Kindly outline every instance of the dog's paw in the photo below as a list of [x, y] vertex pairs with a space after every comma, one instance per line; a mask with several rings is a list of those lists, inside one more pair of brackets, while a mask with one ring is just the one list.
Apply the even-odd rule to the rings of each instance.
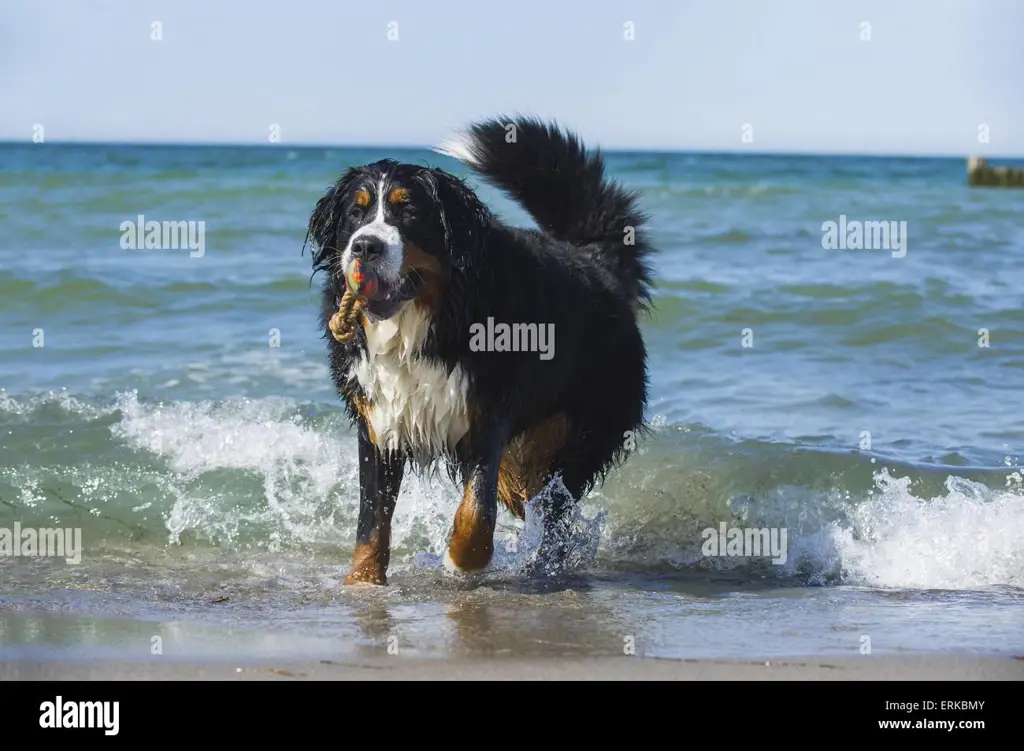
[[386, 576], [382, 573], [363, 571], [351, 571], [345, 578], [343, 582], [343, 586], [356, 587], [361, 586], [365, 587], [370, 586], [387, 586], [387, 581]]
[[464, 575], [478, 573], [487, 569], [492, 560], [494, 551], [493, 540], [493, 526], [480, 529], [472, 530], [479, 533], [475, 535], [458, 535], [458, 526], [451, 537], [442, 561], [444, 568], [450, 572]]
[[476, 569], [469, 569], [460, 567], [451, 557], [450, 551], [446, 550], [442, 560], [442, 564], [445, 570], [452, 574], [463, 575], [463, 576], [473, 574], [479, 571]]

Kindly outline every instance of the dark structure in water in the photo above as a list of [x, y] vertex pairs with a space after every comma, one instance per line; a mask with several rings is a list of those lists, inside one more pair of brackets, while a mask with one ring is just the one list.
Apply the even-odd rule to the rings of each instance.
[[967, 166], [968, 184], [972, 186], [1013, 187], [1024, 188], [1024, 169], [1005, 167], [991, 167], [983, 157], [969, 157]]

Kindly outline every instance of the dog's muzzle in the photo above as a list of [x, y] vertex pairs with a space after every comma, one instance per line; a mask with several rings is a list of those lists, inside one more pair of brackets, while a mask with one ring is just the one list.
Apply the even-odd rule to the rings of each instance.
[[[367, 299], [363, 309], [371, 318], [379, 320], [390, 318], [401, 308], [403, 304], [417, 297], [420, 291], [421, 279], [417, 273], [413, 272], [400, 277], [396, 282], [381, 278], [374, 294]], [[336, 290], [336, 307], [340, 307], [341, 301], [344, 291], [344, 287], [340, 290]]]

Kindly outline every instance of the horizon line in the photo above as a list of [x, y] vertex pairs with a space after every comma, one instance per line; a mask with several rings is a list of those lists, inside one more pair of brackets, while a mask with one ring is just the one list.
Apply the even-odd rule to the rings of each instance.
[[[188, 148], [258, 148], [296, 150], [348, 149], [420, 151], [434, 151], [435, 146], [394, 143], [390, 144], [309, 142], [303, 143], [281, 143], [233, 141], [162, 141], [82, 140], [74, 139], [48, 140], [38, 144], [30, 139], [14, 140], [0, 139], [0, 147], [13, 146], [78, 146]], [[597, 147], [592, 148], [606, 154], [653, 154], [780, 156], [819, 158], [840, 157], [853, 157], [891, 159], [965, 159], [974, 156], [990, 159], [1024, 160], [1024, 155], [960, 152], [904, 153], [859, 151], [805, 151], [708, 148], [702, 149], [671, 147]]]

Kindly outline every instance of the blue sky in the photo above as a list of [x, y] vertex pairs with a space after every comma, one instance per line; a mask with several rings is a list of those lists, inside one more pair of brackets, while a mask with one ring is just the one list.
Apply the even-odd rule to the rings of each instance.
[[[472, 119], [500, 112], [520, 112], [555, 118], [606, 148], [1024, 156], [1024, 0], [388, 0], [3, 0], [0, 4], [0, 140], [31, 140], [34, 125], [42, 124], [47, 141], [106, 141], [268, 143], [271, 125], [279, 125], [281, 144], [430, 145]], [[153, 21], [162, 24], [162, 41], [151, 40]], [[633, 23], [634, 39], [626, 40], [626, 22]], [[988, 143], [979, 140], [980, 127], [987, 126]]]

